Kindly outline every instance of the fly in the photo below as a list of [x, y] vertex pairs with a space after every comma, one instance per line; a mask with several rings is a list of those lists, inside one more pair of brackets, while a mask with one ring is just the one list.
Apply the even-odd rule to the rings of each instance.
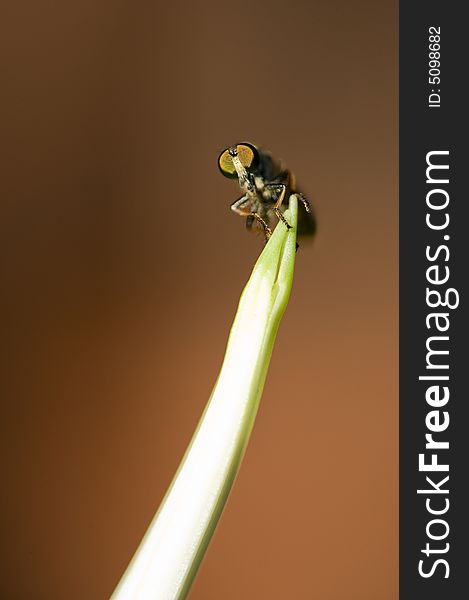
[[231, 205], [231, 209], [238, 214], [246, 217], [246, 226], [248, 230], [262, 231], [267, 242], [278, 220], [288, 229], [292, 228], [283, 213], [287, 206], [289, 196], [295, 192], [301, 202], [299, 206], [298, 223], [298, 235], [305, 236], [313, 236], [316, 230], [316, 222], [310, 205], [305, 196], [297, 191], [293, 174], [280, 163], [274, 160], [270, 154], [259, 149], [252, 144], [243, 142], [225, 149], [219, 156], [218, 165], [221, 172], [224, 176], [233, 179], [237, 179], [243, 195]]

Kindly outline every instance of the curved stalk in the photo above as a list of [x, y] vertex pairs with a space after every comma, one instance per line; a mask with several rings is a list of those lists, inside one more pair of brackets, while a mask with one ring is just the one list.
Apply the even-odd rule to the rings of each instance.
[[285, 216], [293, 228], [289, 230], [280, 222], [261, 254], [240, 299], [238, 310], [231, 330], [222, 367], [211, 396], [185, 455], [161, 505], [113, 595], [111, 600], [180, 600], [187, 595], [218, 521], [240, 466], [254, 422], [263, 388], [278, 327], [290, 295], [296, 251], [296, 234], [298, 205], [296, 196], [292, 195]]

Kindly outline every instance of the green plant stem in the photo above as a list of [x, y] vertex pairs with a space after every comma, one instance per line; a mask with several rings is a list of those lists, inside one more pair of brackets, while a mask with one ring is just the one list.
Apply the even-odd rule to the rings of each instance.
[[238, 310], [230, 333], [223, 365], [211, 396], [185, 455], [160, 507], [113, 595], [111, 600], [174, 600], [186, 597], [214, 531], [240, 466], [254, 422], [263, 388], [278, 327], [290, 295], [296, 254], [297, 198], [292, 194], [285, 216], [293, 228], [288, 230], [280, 222], [262, 252], [240, 299]]

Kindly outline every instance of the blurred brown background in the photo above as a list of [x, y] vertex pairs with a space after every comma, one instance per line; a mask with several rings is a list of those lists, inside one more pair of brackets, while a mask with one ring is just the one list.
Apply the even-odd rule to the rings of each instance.
[[285, 160], [316, 207], [320, 229], [314, 244], [300, 248], [292, 297], [280, 330], [257, 422], [238, 480], [192, 591], [192, 600], [276, 599], [361, 600], [397, 598], [397, 1], [148, 2], [124, 0], [18, 1], [5, 8], [2, 20], [1, 197], [1, 559], [0, 598], [5, 599], [101, 599], [109, 596], [137, 546], [174, 473], [215, 381], [239, 296], [262, 244], [228, 208], [239, 191], [217, 172], [217, 152], [236, 141], [251, 140]]

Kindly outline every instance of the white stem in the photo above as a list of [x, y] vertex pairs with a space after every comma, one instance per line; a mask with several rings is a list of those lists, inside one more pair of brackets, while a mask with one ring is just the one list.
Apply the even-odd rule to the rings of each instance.
[[177, 600], [186, 596], [220, 516], [239, 468], [253, 425], [264, 383], [279, 322], [287, 303], [292, 281], [296, 240], [297, 200], [292, 196], [287, 217], [293, 228], [289, 231], [280, 223], [260, 256], [242, 296], [230, 335], [222, 368], [210, 399], [189, 447], [166, 495], [132, 560], [113, 595], [111, 600]]

